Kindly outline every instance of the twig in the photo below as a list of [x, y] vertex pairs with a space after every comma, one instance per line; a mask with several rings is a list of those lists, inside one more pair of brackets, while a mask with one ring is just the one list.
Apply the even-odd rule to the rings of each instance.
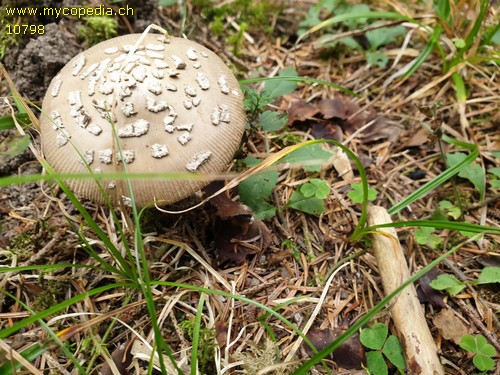
[[[409, 285], [399, 295], [392, 306], [391, 315], [405, 350], [408, 368], [408, 374], [425, 374], [444, 375], [444, 371], [437, 354], [437, 348], [426, 322], [424, 312], [417, 297], [414, 285]], [[385, 293], [389, 294], [399, 287], [402, 283], [410, 277], [410, 273], [396, 233], [395, 228], [384, 228], [372, 236], [373, 247]], [[368, 225], [386, 224], [391, 222], [390, 216], [384, 208], [379, 206], [371, 206], [368, 210]]]

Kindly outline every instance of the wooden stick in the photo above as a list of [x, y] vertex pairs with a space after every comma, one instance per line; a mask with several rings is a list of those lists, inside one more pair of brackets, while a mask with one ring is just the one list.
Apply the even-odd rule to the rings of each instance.
[[[437, 348], [426, 322], [423, 309], [417, 297], [415, 288], [413, 284], [407, 287], [394, 299], [391, 309], [391, 316], [405, 351], [408, 374], [441, 375], [444, 371], [437, 354]], [[372, 235], [372, 243], [385, 293], [390, 294], [411, 276], [396, 233], [394, 228], [377, 229], [380, 233]], [[368, 210], [368, 225], [391, 223], [390, 216], [383, 207], [371, 206]]]

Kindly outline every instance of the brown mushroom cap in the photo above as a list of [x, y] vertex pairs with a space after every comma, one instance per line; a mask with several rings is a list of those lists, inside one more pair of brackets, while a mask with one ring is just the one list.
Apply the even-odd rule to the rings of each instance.
[[[203, 46], [185, 39], [152, 34], [147, 34], [134, 52], [130, 52], [142, 34], [132, 34], [114, 38], [98, 44], [74, 57], [51, 82], [42, 105], [41, 128], [42, 147], [47, 160], [56, 172], [77, 173], [88, 173], [88, 166], [96, 173], [123, 171], [122, 157], [129, 173], [197, 172], [211, 174], [224, 172], [239, 146], [246, 124], [242, 93], [237, 80], [220, 58]], [[136, 205], [141, 207], [156, 200], [162, 205], [182, 200], [207, 185], [209, 181], [153, 179], [131, 180]], [[67, 181], [76, 194], [99, 203], [106, 202], [94, 179], [83, 178]], [[98, 179], [111, 202], [115, 204], [121, 199], [126, 202], [130, 199], [126, 181]]]

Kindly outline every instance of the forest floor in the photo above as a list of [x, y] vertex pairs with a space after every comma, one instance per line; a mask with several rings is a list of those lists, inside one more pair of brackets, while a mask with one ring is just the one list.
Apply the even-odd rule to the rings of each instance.
[[[363, 210], [352, 184], [361, 182], [358, 164], [337, 165], [332, 144], [325, 144], [268, 170], [267, 180], [255, 175], [252, 184], [226, 191], [223, 196], [178, 216], [150, 209], [135, 223], [127, 210], [113, 216], [108, 208], [83, 200], [84, 207], [115, 248], [124, 253], [135, 249], [134, 230], [140, 224], [151, 279], [159, 282], [147, 298], [140, 287], [115, 285], [127, 279], [109, 269], [122, 266], [74, 205], [52, 181], [0, 184], [0, 292], [0, 366], [34, 343], [52, 343], [31, 359], [31, 373], [60, 374], [118, 374], [147, 373], [148, 359], [155, 344], [149, 302], [153, 302], [159, 329], [181, 371], [192, 372], [192, 345], [200, 347], [198, 365], [200, 373], [290, 374], [314, 355], [290, 325], [240, 297], [244, 297], [273, 309], [297, 327], [320, 351], [368, 313], [386, 296], [370, 239], [351, 239]], [[415, 284], [437, 354], [447, 375], [480, 372], [471, 352], [459, 346], [464, 335], [482, 336], [500, 353], [499, 331], [500, 291], [498, 282], [476, 283], [485, 268], [498, 272], [500, 265], [499, 232], [468, 241], [472, 234], [439, 227], [438, 221], [461, 222], [499, 229], [500, 87], [498, 80], [498, 45], [483, 46], [476, 40], [454, 68], [446, 65], [458, 55], [455, 38], [465, 38], [479, 12], [473, 0], [463, 13], [456, 9], [454, 28], [446, 29], [424, 62], [404, 80], [404, 69], [424, 51], [438, 23], [432, 8], [421, 5], [386, 4], [382, 10], [418, 18], [430, 31], [400, 19], [345, 19], [299, 38], [300, 33], [337, 14], [363, 10], [341, 2], [333, 10], [314, 1], [223, 1], [204, 8], [196, 1], [159, 8], [152, 2], [136, 6], [136, 17], [116, 17], [118, 34], [142, 32], [149, 23], [157, 23], [176, 36], [184, 35], [218, 53], [241, 80], [293, 75], [306, 78], [280, 86], [283, 93], [249, 116], [250, 125], [232, 171], [242, 171], [255, 159], [262, 160], [286, 147], [317, 138], [340, 141], [358, 157], [375, 194], [370, 203], [390, 209], [477, 149], [476, 160], [391, 216], [394, 221], [436, 220], [436, 228], [397, 228], [398, 236], [410, 274], [414, 274], [453, 247], [460, 248]], [[67, 61], [89, 45], [80, 28], [86, 22], [70, 17], [55, 20], [41, 16], [28, 22], [46, 25], [44, 35], [26, 37], [7, 47], [2, 61], [21, 96], [40, 107], [49, 82]], [[29, 148], [17, 153], [20, 137], [16, 129], [0, 128], [0, 179], [42, 173], [41, 166]], [[357, 332], [309, 373], [363, 374], [368, 350]], [[393, 323], [389, 304], [363, 328], [382, 322], [392, 334], [401, 336]], [[5, 77], [0, 77], [0, 115], [9, 116], [10, 108], [2, 98], [13, 100]], [[264, 109], [288, 115], [281, 125], [259, 123], [259, 115]], [[435, 290], [428, 284], [439, 275], [448, 275], [459, 289]], [[245, 83], [256, 100], [265, 99], [267, 82]], [[486, 33], [499, 17], [491, 6], [481, 28]], [[305, 200], [303, 187], [318, 189], [327, 185], [328, 195], [314, 189], [315, 199]], [[41, 146], [36, 125], [27, 126], [36, 150]], [[485, 355], [495, 362], [489, 373], [500, 374], [498, 355]], [[467, 97], [456, 95], [463, 81]], [[24, 320], [21, 330], [7, 331]], [[56, 344], [50, 332], [66, 342]], [[398, 371], [387, 359], [390, 374]], [[241, 204], [252, 207], [255, 217]], [[306, 159], [321, 160], [313, 166]]]

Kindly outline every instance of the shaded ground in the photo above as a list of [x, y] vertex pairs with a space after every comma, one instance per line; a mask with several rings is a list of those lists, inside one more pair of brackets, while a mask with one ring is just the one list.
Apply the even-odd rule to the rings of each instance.
[[[252, 128], [242, 152], [261, 158], [297, 141], [326, 138], [342, 141], [363, 160], [371, 186], [379, 192], [375, 203], [388, 208], [446, 169], [436, 138], [439, 130], [457, 139], [478, 144], [484, 168], [499, 167], [493, 151], [500, 149], [498, 108], [500, 103], [498, 80], [492, 65], [469, 66], [465, 77], [471, 99], [461, 120], [451, 82], [441, 81], [440, 59], [434, 55], [406, 82], [387, 79], [417, 55], [423, 44], [421, 40], [399, 54], [402, 41], [384, 47], [390, 60], [387, 68], [367, 65], [365, 54], [357, 50], [317, 48], [314, 36], [295, 45], [298, 24], [306, 15], [311, 4], [293, 1], [269, 18], [272, 29], [264, 33], [265, 27], [250, 26], [235, 50], [224, 36], [213, 36], [206, 19], [191, 3], [187, 7], [185, 34], [222, 55], [240, 77], [276, 76], [281, 68], [293, 66], [299, 75], [333, 82], [360, 95], [357, 99], [322, 85], [300, 84], [295, 92], [275, 101], [272, 107], [289, 111], [288, 130], [269, 134]], [[349, 238], [358, 220], [360, 207], [347, 197], [350, 183], [329, 166], [318, 173], [283, 165], [270, 203], [278, 209], [276, 217], [252, 223], [251, 216], [240, 205], [217, 201], [177, 217], [150, 210], [142, 223], [152, 278], [189, 284], [240, 294], [272, 308], [301, 295], [305, 299], [280, 307], [280, 313], [301, 328], [309, 318], [335, 265], [352, 256], [334, 277], [308, 336], [320, 348], [369, 311], [383, 296], [377, 264], [365, 243], [349, 243]], [[99, 256], [113, 263], [105, 247], [60, 190], [50, 183], [31, 183], [0, 188], [0, 263], [5, 266], [66, 263], [97, 264], [82, 247], [82, 235]], [[297, 336], [277, 319], [266, 320], [276, 336], [272, 342], [265, 327], [258, 319], [263, 312], [248, 304], [210, 294], [204, 324], [212, 329], [221, 352], [222, 367], [238, 361], [258, 368], [311, 355], [302, 347], [293, 347]], [[430, 290], [424, 281], [422, 301], [439, 353], [448, 374], [469, 374], [475, 370], [469, 355], [457, 345], [451, 331], [463, 329], [470, 334], [482, 333], [499, 352], [497, 312], [500, 308], [498, 284], [470, 287], [454, 298]], [[47, 24], [45, 36], [22, 41], [19, 48], [11, 48], [3, 61], [22, 95], [39, 105], [49, 81], [63, 65], [83, 47], [77, 33], [79, 22], [69, 19], [57, 24]], [[76, 268], [43, 273], [36, 271], [2, 274], [0, 288], [18, 297], [19, 303], [10, 298], [0, 299], [0, 328], [5, 328], [27, 315], [21, 301], [37, 311], [109, 283], [109, 273]], [[461, 201], [463, 218], [468, 222], [498, 227], [500, 207], [497, 190], [488, 188], [483, 203], [468, 180], [456, 178], [399, 213], [401, 220], [426, 219], [437, 213], [440, 200]], [[141, 296], [123, 288], [100, 293], [68, 308], [52, 322], [55, 332], [91, 318], [83, 313], [107, 313], [129, 305], [119, 318], [147, 340], [151, 340], [149, 319]], [[190, 338], [181, 325], [195, 315], [200, 295], [173, 287], [161, 286], [155, 292], [169, 297], [158, 301], [164, 337], [180, 358], [189, 357]], [[440, 267], [441, 271], [472, 280], [486, 266], [498, 266], [498, 241], [487, 235], [481, 243], [468, 243]], [[87, 365], [95, 360], [92, 374], [99, 372], [107, 354], [99, 354], [85, 346], [105, 340], [110, 353], [135, 337], [123, 323], [108, 333], [109, 320], [73, 337], [75, 356]], [[438, 231], [442, 244], [434, 249], [416, 242], [413, 229], [398, 233], [411, 271], [415, 272], [465, 238], [452, 231]], [[325, 202], [326, 210], [320, 217], [284, 208], [298, 185], [318, 176], [327, 181], [333, 190]], [[182, 25], [182, 13], [171, 7], [156, 12], [152, 6], [143, 8], [142, 19], [119, 19], [120, 33], [142, 30], [149, 21], [159, 22], [177, 36]], [[355, 337], [349, 346], [326, 361], [340, 373], [363, 373], [359, 365], [364, 351]], [[41, 170], [30, 151], [0, 164], [1, 176], [37, 173]], [[116, 222], [107, 209], [84, 202], [91, 215], [121, 250]], [[59, 350], [49, 350], [35, 366], [71, 372], [74, 366]], [[38, 326], [7, 338], [15, 351], [47, 336]], [[234, 36], [233, 17], [222, 18], [224, 28]], [[384, 310], [376, 319], [392, 327], [388, 309]], [[132, 230], [123, 216], [118, 216], [132, 244]], [[14, 137], [15, 131], [0, 132], [1, 142]], [[320, 365], [315, 367], [316, 374], [325, 372]], [[37, 132], [32, 131], [36, 148], [38, 144]], [[1, 95], [8, 95], [3, 80]], [[282, 372], [291, 374], [292, 364]], [[229, 192], [236, 198], [237, 188]], [[213, 366], [206, 373], [216, 373]], [[443, 144], [445, 154], [450, 146]]]

